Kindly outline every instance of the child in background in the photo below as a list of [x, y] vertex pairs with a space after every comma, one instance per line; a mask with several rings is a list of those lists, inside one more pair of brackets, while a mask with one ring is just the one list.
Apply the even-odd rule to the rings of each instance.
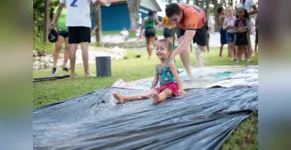
[[168, 18], [166, 15], [162, 20], [163, 21], [159, 24], [158, 28], [160, 28], [162, 26], [164, 27], [163, 31], [163, 35], [165, 39], [170, 40], [168, 41], [172, 42], [174, 34], [174, 29], [175, 25], [173, 23], [169, 22]]
[[224, 44], [227, 44], [226, 37], [226, 30], [223, 29], [222, 26], [223, 28], [223, 23], [225, 18], [224, 14], [224, 10], [223, 7], [219, 7], [217, 10], [217, 11], [219, 15], [219, 19], [220, 35], [220, 41], [221, 45], [220, 48], [219, 57], [222, 57], [223, 48]]
[[238, 53], [238, 61], [241, 61], [242, 59], [242, 55], [244, 52], [245, 58], [246, 59], [248, 63], [250, 60], [248, 53], [248, 20], [249, 16], [246, 9], [240, 7], [238, 8], [237, 9], [237, 14], [235, 22], [234, 29], [236, 30], [235, 41], [235, 46], [237, 47]]
[[[169, 57], [173, 49], [172, 48], [172, 43], [166, 39], [162, 39], [157, 42], [156, 51], [156, 53], [157, 57], [161, 60], [160, 64], [157, 64], [155, 68], [155, 75], [154, 79], [152, 83], [151, 89], [149, 93], [145, 93], [134, 95], [124, 96], [117, 93], [113, 94], [114, 98], [120, 103], [124, 103], [125, 101], [129, 101], [140, 100], [145, 99], [149, 97], [152, 98], [152, 103], [155, 104], [165, 101], [168, 97], [181, 95], [180, 94], [180, 93], [184, 96], [188, 95], [187, 94], [184, 90], [182, 84], [182, 82], [178, 74], [175, 63], [171, 60], [170, 61]], [[160, 87], [155, 88], [158, 82], [160, 83]]]
[[234, 38], [235, 34], [234, 25], [234, 21], [236, 20], [236, 16], [235, 18], [233, 10], [231, 7], [228, 7], [226, 11], [227, 11], [227, 16], [224, 21], [223, 25], [223, 29], [227, 31], [226, 36], [226, 40], [228, 43], [228, 48], [230, 52], [232, 62], [233, 61], [237, 61], [237, 53], [236, 49], [234, 45]]
[[123, 37], [125, 43], [128, 39], [129, 33], [126, 29], [126, 27], [124, 27], [120, 34], [120, 35], [124, 36]]

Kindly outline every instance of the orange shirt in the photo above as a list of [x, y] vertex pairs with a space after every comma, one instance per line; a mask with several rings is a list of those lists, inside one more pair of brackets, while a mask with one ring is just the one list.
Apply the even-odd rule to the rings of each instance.
[[176, 27], [174, 26], [176, 25], [170, 22], [169, 21], [169, 20], [167, 16], [166, 16], [162, 19], [162, 23], [167, 27], [171, 27], [170, 28]]
[[206, 17], [204, 11], [199, 7], [195, 5], [186, 4], [178, 3], [178, 4], [183, 12], [183, 16], [182, 20], [178, 26], [180, 28], [186, 30], [195, 30], [203, 27], [206, 23]]

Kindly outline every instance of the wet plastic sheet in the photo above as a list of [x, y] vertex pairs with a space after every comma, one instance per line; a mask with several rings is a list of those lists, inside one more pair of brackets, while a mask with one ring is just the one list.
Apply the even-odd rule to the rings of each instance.
[[69, 75], [55, 75], [53, 76], [48, 76], [36, 78], [33, 78], [33, 82], [34, 82], [49, 81], [54, 80], [66, 78], [71, 76]]
[[218, 149], [237, 126], [255, 110], [256, 111], [258, 107], [258, 92], [257, 87], [232, 87], [226, 88], [192, 89], [187, 91], [190, 95], [186, 97], [179, 96], [168, 100], [157, 105], [152, 105], [150, 100], [137, 101], [129, 102], [124, 104], [116, 105], [112, 93], [117, 91], [121, 94], [135, 94], [143, 91], [141, 90], [135, 90], [110, 88], [96, 91], [86, 95], [55, 104], [50, 105], [34, 110], [33, 124], [34, 132], [34, 149], [122, 149], [126, 150], [131, 149], [146, 149], [157, 150], [164, 149], [168, 150], [177, 149], [181, 150], [188, 149], [198, 150], [211, 149], [209, 150]]
[[[248, 67], [242, 66], [212, 66], [210, 67], [206, 67], [192, 68], [192, 74], [194, 78], [194, 82], [191, 82], [187, 81], [187, 74], [184, 70], [180, 70], [180, 71], [179, 75], [183, 83], [184, 90], [185, 89], [202, 88], [207, 89], [205, 88], [218, 87], [222, 87], [245, 86], [257, 86], [258, 84], [258, 66], [246, 66]], [[113, 87], [132, 89], [139, 89], [148, 90], [151, 86], [153, 79], [153, 77], [149, 78], [147, 78], [127, 83], [125, 82], [121, 79], [115, 82], [112, 86]]]

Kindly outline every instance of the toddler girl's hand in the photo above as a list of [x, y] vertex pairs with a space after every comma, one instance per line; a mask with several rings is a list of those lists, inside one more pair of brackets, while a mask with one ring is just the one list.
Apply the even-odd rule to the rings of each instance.
[[182, 90], [181, 93], [183, 96], [187, 96], [188, 94], [186, 91]]

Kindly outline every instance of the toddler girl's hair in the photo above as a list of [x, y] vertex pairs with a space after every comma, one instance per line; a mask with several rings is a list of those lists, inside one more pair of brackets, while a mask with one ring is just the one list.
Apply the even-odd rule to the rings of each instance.
[[164, 44], [168, 50], [172, 51], [173, 49], [172, 43], [168, 40], [166, 39], [161, 39], [157, 41], [160, 42]]
[[[247, 11], [247, 10], [242, 7], [240, 7], [236, 9], [244, 9], [244, 16], [243, 17], [247, 19], [249, 19], [249, 15]], [[237, 12], [239, 11], [236, 11], [236, 18], [239, 18]]]

